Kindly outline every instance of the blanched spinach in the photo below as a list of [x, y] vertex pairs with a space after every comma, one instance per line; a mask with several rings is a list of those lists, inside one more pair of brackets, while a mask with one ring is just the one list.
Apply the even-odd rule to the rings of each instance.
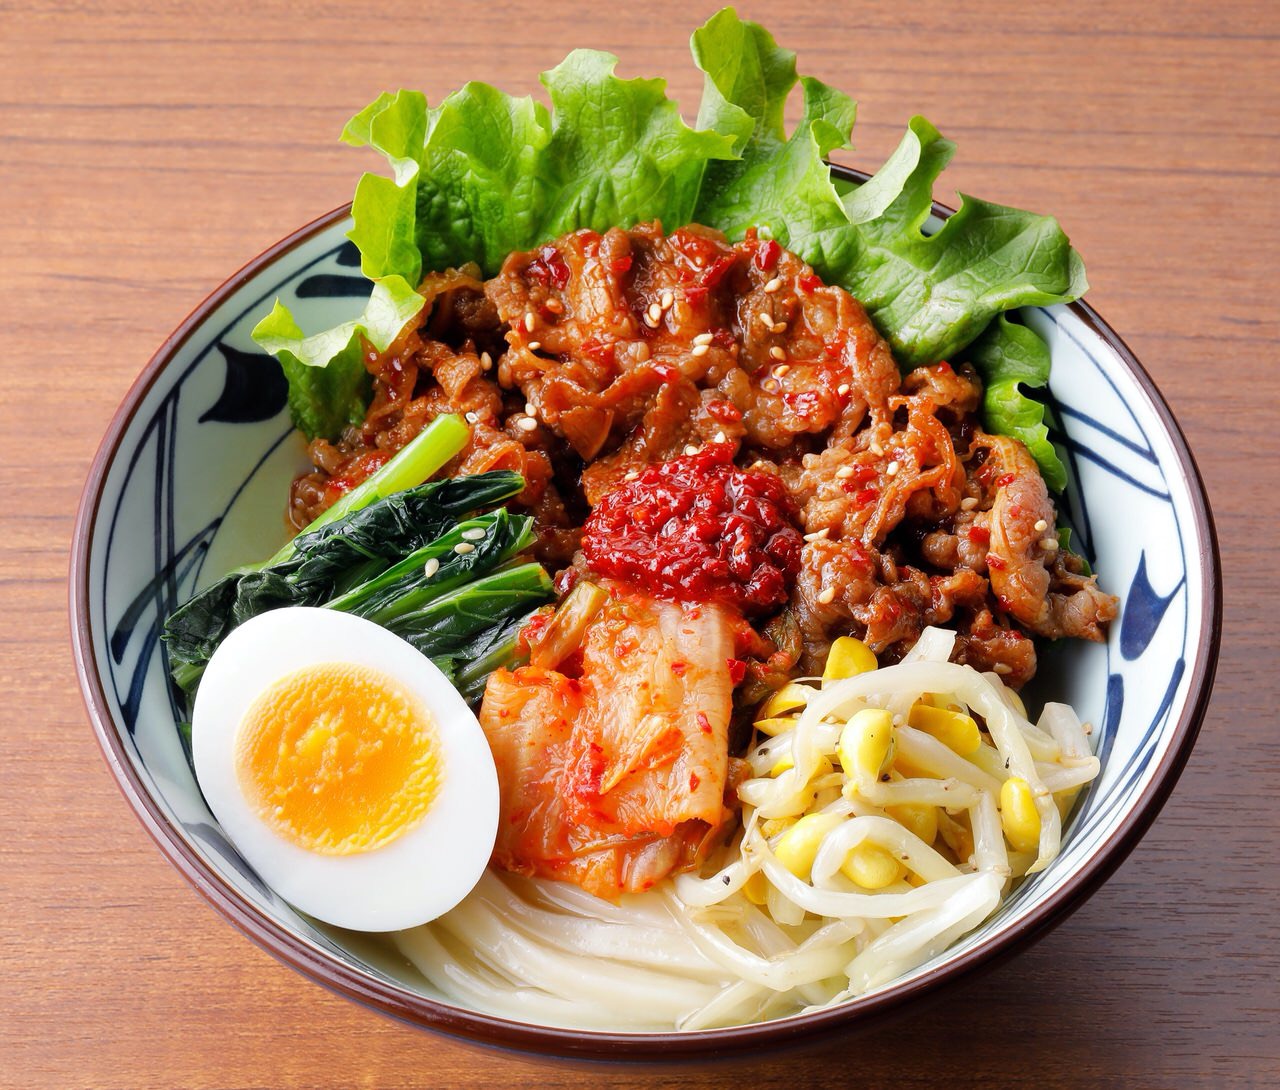
[[[420, 610], [440, 595], [465, 593], [468, 584], [526, 548], [532, 539], [531, 520], [502, 511], [460, 524], [459, 520], [469, 512], [496, 504], [517, 494], [525, 484], [520, 474], [502, 471], [427, 483], [393, 494], [294, 539], [288, 555], [261, 568], [237, 569], [195, 596], [166, 620], [163, 635], [174, 680], [191, 693], [217, 647], [236, 626], [256, 615], [285, 606], [332, 606], [378, 619], [396, 614], [396, 597], [405, 596], [408, 611]], [[526, 581], [524, 596], [509, 597], [502, 602], [510, 610], [526, 608], [536, 581]], [[467, 530], [483, 530], [485, 536], [462, 554], [454, 551]], [[435, 558], [439, 568], [428, 577], [425, 564]], [[507, 614], [490, 613], [485, 622], [491, 625]], [[539, 586], [537, 593], [549, 598], [551, 592]]]

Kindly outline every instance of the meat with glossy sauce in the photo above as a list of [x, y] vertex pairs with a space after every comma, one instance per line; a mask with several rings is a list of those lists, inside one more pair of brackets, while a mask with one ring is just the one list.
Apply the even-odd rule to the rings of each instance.
[[[1036, 672], [1035, 637], [1102, 639], [1117, 605], [1057, 542], [1055, 509], [1031, 456], [1019, 442], [980, 428], [981, 383], [971, 366], [941, 362], [903, 375], [861, 305], [841, 288], [824, 284], [799, 258], [751, 231], [739, 244], [696, 224], [665, 234], [657, 223], [624, 230], [578, 231], [506, 260], [500, 274], [485, 281], [474, 268], [429, 275], [420, 288], [429, 301], [424, 320], [384, 353], [367, 356], [374, 394], [365, 422], [334, 443], [313, 443], [314, 472], [295, 481], [290, 518], [300, 527], [370, 473], [440, 412], [464, 413], [474, 432], [445, 475], [508, 467], [525, 475], [527, 487], [513, 503], [535, 516], [538, 557], [558, 571], [562, 590], [590, 568], [578, 544], [590, 510], [652, 466], [715, 449], [743, 469], [776, 476], [788, 495], [787, 513], [804, 539], [768, 609], [735, 621], [734, 649], [706, 661], [716, 692], [712, 736], [724, 756], [732, 690], [743, 705], [795, 674], [820, 670], [832, 638], [848, 633], [864, 639], [883, 662], [896, 661], [931, 623], [958, 630], [955, 657], [1019, 687]], [[567, 877], [603, 894], [642, 887], [663, 873], [695, 862], [699, 846], [722, 818], [724, 769], [678, 747], [699, 740], [671, 719], [647, 719], [638, 678], [657, 679], [615, 653], [627, 637], [593, 626], [579, 677], [530, 667], [494, 674], [481, 713], [503, 770], [506, 821], [497, 859], [514, 870]], [[635, 570], [658, 570], [665, 548], [688, 532], [658, 528], [651, 553]], [[689, 605], [654, 604], [644, 627], [652, 636]], [[648, 662], [670, 652], [637, 637]], [[646, 582], [648, 592], [688, 583], [683, 578]], [[619, 702], [615, 720], [602, 719], [603, 701]], [[731, 678], [721, 667], [726, 656], [739, 664]], [[700, 784], [680, 789], [687, 768]], [[707, 536], [708, 558], [725, 551]]]

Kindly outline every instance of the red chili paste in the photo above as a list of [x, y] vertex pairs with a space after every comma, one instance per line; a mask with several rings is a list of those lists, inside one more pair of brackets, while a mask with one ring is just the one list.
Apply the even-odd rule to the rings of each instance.
[[632, 582], [657, 595], [681, 601], [728, 600], [749, 612], [762, 612], [784, 604], [799, 569], [803, 538], [793, 524], [797, 511], [783, 483], [772, 474], [742, 470], [734, 466], [732, 444], [709, 444], [700, 451], [649, 468], [603, 497], [586, 520], [581, 543], [588, 567], [598, 574]]

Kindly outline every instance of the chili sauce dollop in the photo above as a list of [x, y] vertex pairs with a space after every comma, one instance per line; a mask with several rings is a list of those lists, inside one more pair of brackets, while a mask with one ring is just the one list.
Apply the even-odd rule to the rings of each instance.
[[634, 583], [659, 596], [678, 601], [730, 601], [747, 613], [767, 612], [785, 603], [799, 569], [803, 539], [795, 526], [796, 508], [781, 480], [769, 473], [744, 470], [733, 465], [733, 444], [719, 443], [651, 467], [603, 496], [584, 524], [582, 547], [587, 567], [597, 574]]

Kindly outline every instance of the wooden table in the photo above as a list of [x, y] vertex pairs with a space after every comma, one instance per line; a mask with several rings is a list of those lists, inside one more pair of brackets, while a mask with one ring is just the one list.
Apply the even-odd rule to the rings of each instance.
[[126, 387], [167, 332], [225, 276], [286, 232], [349, 198], [357, 171], [374, 162], [335, 141], [344, 119], [383, 88], [421, 86], [433, 100], [471, 76], [523, 92], [573, 44], [619, 52], [624, 74], [664, 73], [691, 114], [700, 89], [684, 41], [715, 5], [703, 2], [426, 4], [277, 2], [55, 4], [0, 4], [0, 367], [0, 479], [6, 499], [0, 537], [0, 891], [0, 1086], [11, 1087], [791, 1086], [1266, 1086], [1280, 1084], [1280, 851], [1277, 595], [1268, 569], [1280, 526], [1267, 478], [1280, 467], [1280, 314], [1276, 302], [1280, 165], [1280, 8], [1274, 1], [1126, 3], [797, 3], [748, 9], [801, 54], [805, 67], [860, 98], [855, 165], [875, 166], [917, 110], [961, 143], [946, 186], [1058, 215], [1089, 262], [1093, 301], [1136, 350], [1177, 412], [1208, 481], [1222, 538], [1227, 627], [1215, 699], [1190, 766], [1157, 825], [1105, 889], [1045, 941], [944, 1001], [861, 1037], [829, 1040], [792, 1055], [700, 1069], [570, 1068], [480, 1050], [389, 1022], [294, 976], [225, 925], [170, 868], [127, 810], [98, 754], [73, 677], [66, 624], [66, 553], [74, 507], [93, 451]]

